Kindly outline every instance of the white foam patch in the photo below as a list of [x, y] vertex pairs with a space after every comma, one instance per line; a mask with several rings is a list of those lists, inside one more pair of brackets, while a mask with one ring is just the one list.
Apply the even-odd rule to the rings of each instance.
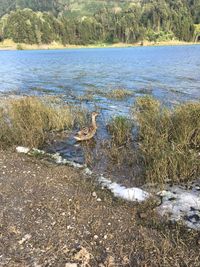
[[136, 201], [140, 202], [144, 201], [151, 196], [150, 195], [150, 194], [145, 191], [141, 189], [136, 187], [130, 188], [126, 188], [126, 187], [114, 182], [112, 182], [108, 179], [102, 176], [99, 179], [99, 181], [102, 185], [108, 189], [117, 197], [130, 201]]
[[30, 148], [19, 146], [17, 148], [16, 146], [16, 151], [19, 153], [24, 153], [25, 154], [29, 153], [30, 149]]
[[168, 215], [171, 220], [174, 221], [181, 221], [189, 227], [198, 230], [200, 230], [200, 193], [198, 185], [197, 184], [197, 188], [193, 187], [192, 189], [184, 189], [180, 187], [176, 186], [173, 187], [168, 190], [159, 192], [158, 195], [162, 197], [162, 204], [157, 208], [160, 214], [163, 215]]
[[[184, 188], [180, 186], [174, 186], [156, 194], [161, 197], [162, 201], [161, 205], [157, 208], [158, 212], [162, 215], [168, 215], [170, 220], [177, 221], [182, 221], [187, 226], [196, 230], [200, 230], [200, 181], [196, 183], [189, 189]], [[152, 195], [147, 192], [141, 189], [136, 187], [128, 188], [110, 180], [106, 178], [101, 175], [101, 176], [97, 178], [99, 183], [104, 187], [108, 189], [117, 197], [121, 198], [125, 200], [137, 202], [142, 202], [148, 199]], [[37, 149], [31, 149], [24, 147], [16, 147], [17, 153], [23, 153], [31, 155], [34, 155], [34, 153], [38, 153], [42, 155], [45, 155], [52, 159], [58, 164], [62, 164], [71, 166], [71, 167], [83, 169], [83, 173], [87, 175], [92, 175], [93, 173], [87, 166], [76, 163], [63, 158], [59, 153], [51, 154], [45, 152], [45, 151]]]

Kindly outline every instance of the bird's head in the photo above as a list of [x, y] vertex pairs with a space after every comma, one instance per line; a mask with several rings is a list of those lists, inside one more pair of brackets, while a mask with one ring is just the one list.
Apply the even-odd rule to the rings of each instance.
[[92, 117], [96, 117], [100, 115], [99, 114], [98, 112], [92, 112]]

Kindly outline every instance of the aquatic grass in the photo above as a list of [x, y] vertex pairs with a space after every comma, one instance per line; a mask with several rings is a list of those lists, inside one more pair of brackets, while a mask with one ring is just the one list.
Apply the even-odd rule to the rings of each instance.
[[0, 144], [1, 146], [6, 144], [10, 145], [12, 138], [11, 139], [11, 134], [9, 125], [9, 121], [8, 121], [4, 108], [0, 107]]
[[106, 91], [102, 89], [96, 88], [91, 89], [93, 90], [89, 89], [87, 91], [90, 96], [92, 95], [90, 94], [95, 95], [99, 95], [110, 99], [121, 100], [127, 97], [135, 95], [134, 94], [134, 92], [130, 90], [123, 88], [110, 89], [107, 91]]
[[134, 91], [136, 94], [147, 95], [151, 95], [153, 90], [151, 89], [153, 88], [140, 88], [142, 89], [137, 89]]
[[92, 93], [88, 92], [85, 93], [85, 94], [77, 96], [77, 99], [80, 101], [87, 101], [85, 102], [89, 101], [92, 101], [94, 97], [94, 95]]
[[200, 150], [200, 102], [187, 103], [177, 106], [172, 110], [162, 107], [161, 103], [153, 98], [148, 96], [144, 97], [137, 98], [134, 108], [134, 116], [136, 116], [138, 124], [139, 146], [143, 158], [146, 171], [146, 180], [152, 182], [164, 183], [168, 181], [176, 182], [185, 181], [198, 177], [200, 173], [200, 158], [199, 154]]
[[122, 88], [119, 88], [111, 90], [110, 91], [106, 93], [106, 95], [109, 99], [110, 98], [118, 100], [121, 100], [129, 96], [132, 96], [134, 93], [130, 90]]
[[117, 116], [113, 118], [108, 125], [108, 130], [112, 137], [113, 142], [118, 146], [124, 145], [125, 144], [129, 142], [131, 138], [131, 133], [133, 125], [131, 120], [126, 117], [122, 116]]
[[62, 106], [58, 99], [52, 98], [23, 97], [16, 99], [8, 100], [7, 102], [6, 109], [5, 107], [1, 109], [0, 118], [0, 141], [4, 146], [13, 145], [21, 145], [31, 147], [41, 147], [48, 139], [50, 132], [58, 132], [70, 129], [80, 120], [81, 121], [83, 116], [78, 108], [74, 114], [75, 109], [69, 106], [65, 106], [62, 102]]
[[[124, 174], [128, 176], [132, 181], [132, 179], [139, 184], [143, 183], [144, 179], [143, 166], [143, 162], [136, 146], [133, 141], [133, 135], [132, 131], [134, 126], [133, 120], [127, 117], [123, 116], [116, 116], [110, 121], [107, 127], [109, 132], [111, 136], [111, 140], [107, 141], [104, 146], [104, 152], [109, 163], [109, 169], [115, 172], [117, 171], [124, 175]], [[140, 179], [137, 178], [140, 177]]]
[[110, 161], [110, 167], [112, 168], [114, 163], [115, 168], [116, 167], [120, 167], [121, 169], [125, 168], [129, 168], [131, 170], [130, 168], [135, 167], [138, 165], [139, 160], [138, 160], [139, 158], [136, 152], [137, 151], [134, 151], [132, 146], [129, 147], [125, 146], [119, 146], [117, 145], [113, 142], [108, 142], [107, 147], [105, 147], [104, 151], [107, 157]]
[[73, 106], [70, 106], [71, 113], [74, 120], [73, 121], [73, 125], [75, 128], [79, 128], [84, 126], [88, 124], [90, 120], [89, 112], [87, 108], [81, 105], [79, 106], [75, 105], [71, 105]]

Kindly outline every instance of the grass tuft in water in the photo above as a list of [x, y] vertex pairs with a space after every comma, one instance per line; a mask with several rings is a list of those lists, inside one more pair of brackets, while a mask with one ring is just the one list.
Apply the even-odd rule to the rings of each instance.
[[134, 109], [139, 127], [139, 139], [140, 149], [143, 157], [146, 170], [146, 177], [148, 181], [153, 182], [164, 183], [169, 180], [175, 182], [186, 181], [198, 177], [200, 173], [200, 106], [200, 102], [189, 103], [183, 104], [171, 110], [162, 107], [160, 102], [150, 97], [142, 97], [137, 99]]
[[78, 96], [77, 97], [78, 100], [81, 101], [87, 101], [85, 102], [89, 101], [92, 101], [94, 97], [92, 93], [88, 92], [85, 93], [85, 94]]
[[91, 98], [91, 94], [101, 95], [101, 96], [111, 99], [119, 100], [123, 100], [123, 99], [134, 95], [134, 92], [130, 90], [123, 88], [118, 88], [106, 91], [105, 91], [97, 88], [92, 90], [91, 89], [87, 90], [87, 91]]
[[106, 95], [109, 99], [110, 98], [118, 100], [121, 100], [129, 96], [132, 96], [133, 94], [133, 92], [129, 90], [121, 88], [117, 88], [119, 89], [114, 89], [106, 93]]
[[112, 139], [115, 144], [115, 145], [120, 146], [125, 144], [129, 142], [131, 138], [131, 134], [132, 128], [133, 126], [132, 121], [125, 117], [121, 116], [115, 116], [111, 121], [108, 126], [108, 130], [112, 137]]

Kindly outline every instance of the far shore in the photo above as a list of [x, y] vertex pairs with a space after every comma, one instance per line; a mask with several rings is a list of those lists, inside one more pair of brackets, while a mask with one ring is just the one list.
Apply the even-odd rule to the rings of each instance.
[[99, 44], [83, 45], [72, 45], [68, 44], [64, 46], [60, 43], [54, 42], [50, 44], [43, 44], [39, 45], [35, 44], [31, 45], [27, 44], [19, 44], [15, 43], [11, 40], [6, 40], [0, 43], [0, 50], [53, 50], [70, 49], [91, 48], [118, 48], [137, 47], [158, 46], [168, 46], [189, 45], [200, 45], [200, 43], [192, 42], [187, 42], [175, 40], [169, 41], [155, 42], [151, 42], [147, 41], [136, 43], [131, 44], [125, 43], [117, 43], [113, 44], [103, 43]]

